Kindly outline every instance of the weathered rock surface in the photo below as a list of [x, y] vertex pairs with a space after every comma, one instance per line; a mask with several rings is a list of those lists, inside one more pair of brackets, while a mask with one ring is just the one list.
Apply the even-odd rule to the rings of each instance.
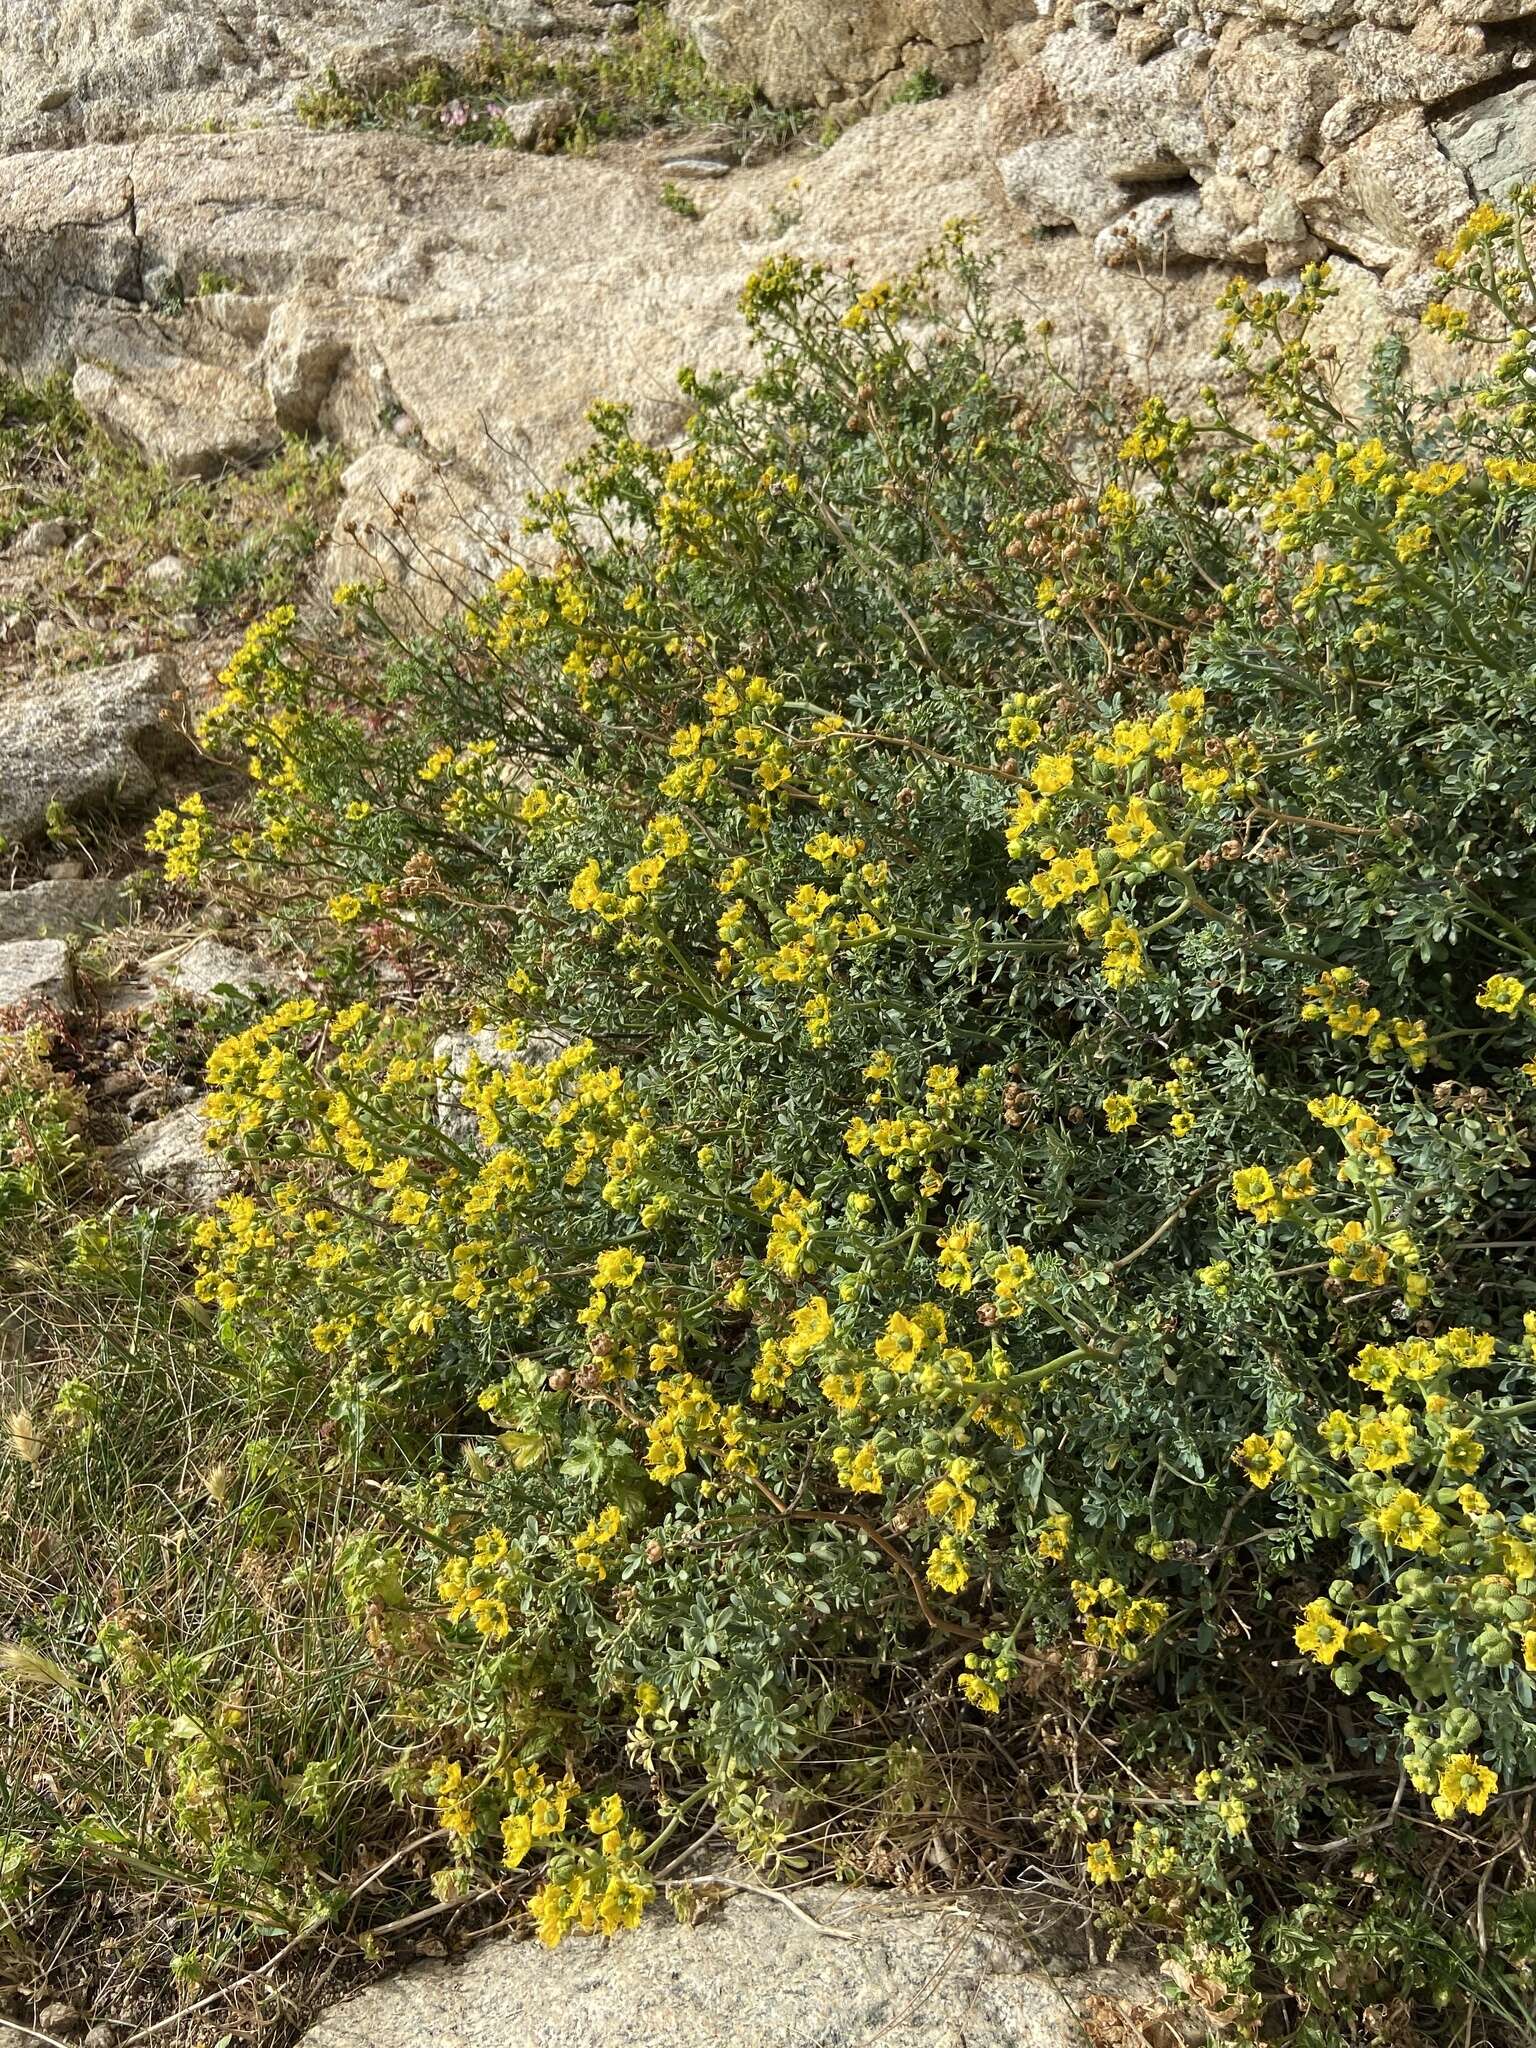
[[924, 70], [946, 84], [976, 74], [990, 40], [1002, 29], [1036, 15], [1034, 0], [774, 0], [670, 0], [669, 13], [692, 37], [706, 62], [723, 76], [757, 85], [778, 105], [822, 104], [866, 97]]
[[[1123, 217], [1126, 229], [1098, 248], [1075, 235], [1033, 240], [1016, 170], [1000, 178], [986, 101], [978, 91], [891, 109], [853, 126], [822, 156], [742, 167], [707, 188], [704, 219], [684, 222], [659, 205], [652, 177], [624, 150], [571, 158], [446, 147], [402, 134], [307, 132], [171, 135], [13, 156], [0, 192], [0, 355], [25, 368], [81, 360], [88, 402], [139, 445], [190, 470], [234, 458], [290, 427], [323, 432], [354, 452], [327, 577], [402, 582], [424, 611], [443, 611], [524, 546], [517, 522], [525, 499], [586, 442], [586, 408], [598, 393], [631, 401], [641, 434], [670, 438], [687, 414], [671, 375], [679, 361], [730, 369], [747, 360], [735, 299], [747, 270], [785, 246], [878, 277], [912, 262], [959, 216], [999, 255], [1003, 298], [1052, 321], [1062, 364], [1086, 383], [1153, 382], [1186, 397], [1211, 374], [1214, 278], [1189, 266], [1230, 257], [1294, 261], [1318, 248], [1300, 202], [1215, 169], [1174, 192], [1143, 182], [1196, 147], [1183, 92], [1199, 82], [1198, 54], [1168, 49], [1140, 66], [1117, 54], [1110, 112], [1091, 107], [1091, 46], [1071, 30], [1033, 86], [1058, 134], [1019, 148], [1067, 151], [1039, 174], [1056, 180], [1050, 215], [1097, 234]], [[180, 315], [112, 299], [147, 269], [187, 278], [218, 270], [248, 287], [190, 302]], [[1386, 315], [1345, 263], [1343, 323], [1367, 335]], [[133, 180], [136, 230], [125, 246], [122, 191]], [[1378, 229], [1371, 253], [1399, 253]]]
[[[1330, 249], [1400, 282], [1445, 242], [1478, 193], [1512, 182], [1532, 147], [1524, 101], [1496, 84], [1536, 62], [1536, 38], [1522, 26], [1491, 32], [1476, 0], [1243, 0], [1219, 9], [1118, 2], [1080, 7], [1001, 37], [993, 61], [992, 126], [1006, 191], [1025, 219], [1042, 228], [1065, 224], [1094, 237], [1100, 262], [1174, 265], [1235, 260], [1283, 274]], [[1504, 0], [1507, 20], [1533, 12], [1522, 0]], [[1162, 184], [1150, 201], [1139, 187]]]
[[116, 1178], [130, 1188], [143, 1188], [193, 1210], [210, 1208], [235, 1185], [235, 1176], [224, 1161], [208, 1150], [201, 1104], [195, 1100], [144, 1126], [110, 1153], [106, 1162]]
[[237, 464], [251, 462], [272, 451], [279, 439], [278, 425], [265, 394], [255, 382], [226, 367], [171, 354], [131, 348], [120, 355], [82, 359], [74, 373], [73, 390], [77, 402], [115, 440], [153, 464], [163, 464], [173, 477], [209, 477]]
[[1514, 186], [1536, 181], [1536, 82], [1535, 78], [1486, 97], [1436, 123], [1433, 132], [1444, 153], [1462, 170], [1477, 191], [1501, 198]]
[[171, 718], [175, 671], [167, 659], [153, 655], [110, 668], [37, 683], [21, 696], [0, 699], [0, 837], [17, 842], [43, 830], [53, 803], [70, 813], [97, 804], [141, 802], [153, 793], [158, 772], [185, 751], [186, 742]]
[[0, 1014], [23, 1018], [32, 1011], [49, 1010], [67, 1014], [75, 1008], [77, 1000], [76, 984], [68, 947], [62, 940], [21, 940], [0, 944]]
[[332, 68], [348, 83], [376, 86], [403, 77], [432, 59], [463, 57], [476, 42], [480, 24], [538, 32], [552, 25], [549, 10], [526, 0], [490, 0], [471, 11], [446, 0], [225, 0], [217, 7], [204, 0], [6, 0], [0, 40], [7, 61], [0, 68], [0, 147], [53, 147], [81, 140], [121, 140], [146, 133], [251, 122], [280, 116], [302, 86]]
[[818, 1884], [793, 1895], [813, 1926], [770, 1898], [741, 1893], [690, 1929], [656, 1911], [638, 1929], [605, 1942], [571, 1939], [550, 1954], [532, 1943], [488, 1942], [462, 1962], [430, 1966], [382, 1984], [326, 2015], [304, 2039], [307, 2048], [590, 2048], [862, 2048], [1072, 2048], [1086, 2040], [1080, 2016], [1096, 2000], [1124, 2008], [1158, 2002], [1146, 1983], [1122, 1968], [1081, 1973], [1064, 1963], [1048, 1969], [1036, 1949], [1012, 1930], [1005, 1915], [961, 1903], [928, 1909], [883, 1895]]
[[0, 893], [0, 943], [78, 936], [109, 929], [122, 924], [131, 913], [131, 896], [121, 883], [105, 879], [45, 880], [17, 890]]

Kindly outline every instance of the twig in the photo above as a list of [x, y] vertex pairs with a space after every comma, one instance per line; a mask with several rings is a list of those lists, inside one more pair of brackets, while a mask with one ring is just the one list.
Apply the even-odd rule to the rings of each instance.
[[790, 1895], [733, 1878], [713, 1876], [695, 1880], [663, 1880], [660, 1888], [670, 1891], [686, 1886], [721, 1885], [765, 1899], [782, 1906], [818, 1934], [830, 1939], [854, 1940], [858, 1938], [854, 1932], [827, 1926], [796, 1904]]
[[1133, 1263], [1156, 1245], [1175, 1225], [1194, 1202], [1217, 1185], [1220, 1178], [1219, 1174], [1208, 1179], [1190, 1191], [1183, 1199], [1157, 1226], [1150, 1235], [1128, 1253], [1111, 1263], [1105, 1270], [1112, 1274]]

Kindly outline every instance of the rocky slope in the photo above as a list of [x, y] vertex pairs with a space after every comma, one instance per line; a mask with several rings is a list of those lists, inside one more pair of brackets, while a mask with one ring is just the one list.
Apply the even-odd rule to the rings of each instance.
[[[678, 138], [606, 144], [580, 157], [451, 146], [403, 132], [315, 133], [294, 112], [301, 89], [333, 72], [366, 86], [407, 77], [428, 58], [465, 58], [475, 39], [454, 7], [397, 0], [235, 0], [220, 14], [187, 0], [146, 10], [139, 0], [21, 0], [0, 25], [0, 136], [11, 151], [0, 206], [0, 357], [25, 369], [75, 363], [80, 400], [117, 435], [189, 475], [258, 456], [285, 430], [323, 432], [354, 454], [330, 573], [410, 574], [430, 604], [494, 566], [531, 480], [549, 478], [581, 439], [584, 408], [596, 392], [637, 401], [642, 429], [666, 435], [679, 418], [671, 366], [738, 360], [733, 300], [745, 271], [784, 245], [876, 275], [907, 262], [957, 214], [1002, 255], [1005, 292], [1054, 322], [1077, 374], [1186, 388], [1208, 376], [1214, 284], [1233, 263], [1282, 275], [1326, 250], [1339, 262], [1341, 353], [1359, 358], [1367, 332], [1421, 303], [1431, 255], [1478, 195], [1536, 171], [1536, 40], [1520, 0], [1250, 0], [1240, 8], [1082, 3], [1042, 17], [1013, 0], [808, 0], [768, 10], [730, 0], [674, 0], [674, 12], [724, 72], [760, 82], [771, 96], [859, 109], [955, 80], [948, 97], [890, 106], [847, 127], [835, 144], [729, 170], [692, 188], [696, 220], [661, 203]], [[504, 0], [498, 21], [592, 47], [632, 31], [633, 10], [582, 6], [578, 13]]]

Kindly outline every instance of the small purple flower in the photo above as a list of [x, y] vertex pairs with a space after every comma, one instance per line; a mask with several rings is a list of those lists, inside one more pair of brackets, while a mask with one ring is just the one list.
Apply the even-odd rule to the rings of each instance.
[[462, 101], [456, 99], [443, 108], [440, 118], [443, 125], [454, 128], [462, 128], [467, 124], [469, 117], [469, 110]]

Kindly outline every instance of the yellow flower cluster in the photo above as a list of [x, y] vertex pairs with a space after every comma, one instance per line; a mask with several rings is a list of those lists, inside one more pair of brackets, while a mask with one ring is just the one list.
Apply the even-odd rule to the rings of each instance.
[[1393, 1017], [1384, 1021], [1379, 1008], [1366, 1002], [1370, 986], [1349, 967], [1339, 967], [1326, 970], [1303, 990], [1302, 1016], [1307, 1021], [1324, 1021], [1333, 1037], [1364, 1039], [1371, 1058], [1381, 1060], [1395, 1048], [1414, 1070], [1423, 1067], [1429, 1055], [1428, 1031], [1424, 1021]]

